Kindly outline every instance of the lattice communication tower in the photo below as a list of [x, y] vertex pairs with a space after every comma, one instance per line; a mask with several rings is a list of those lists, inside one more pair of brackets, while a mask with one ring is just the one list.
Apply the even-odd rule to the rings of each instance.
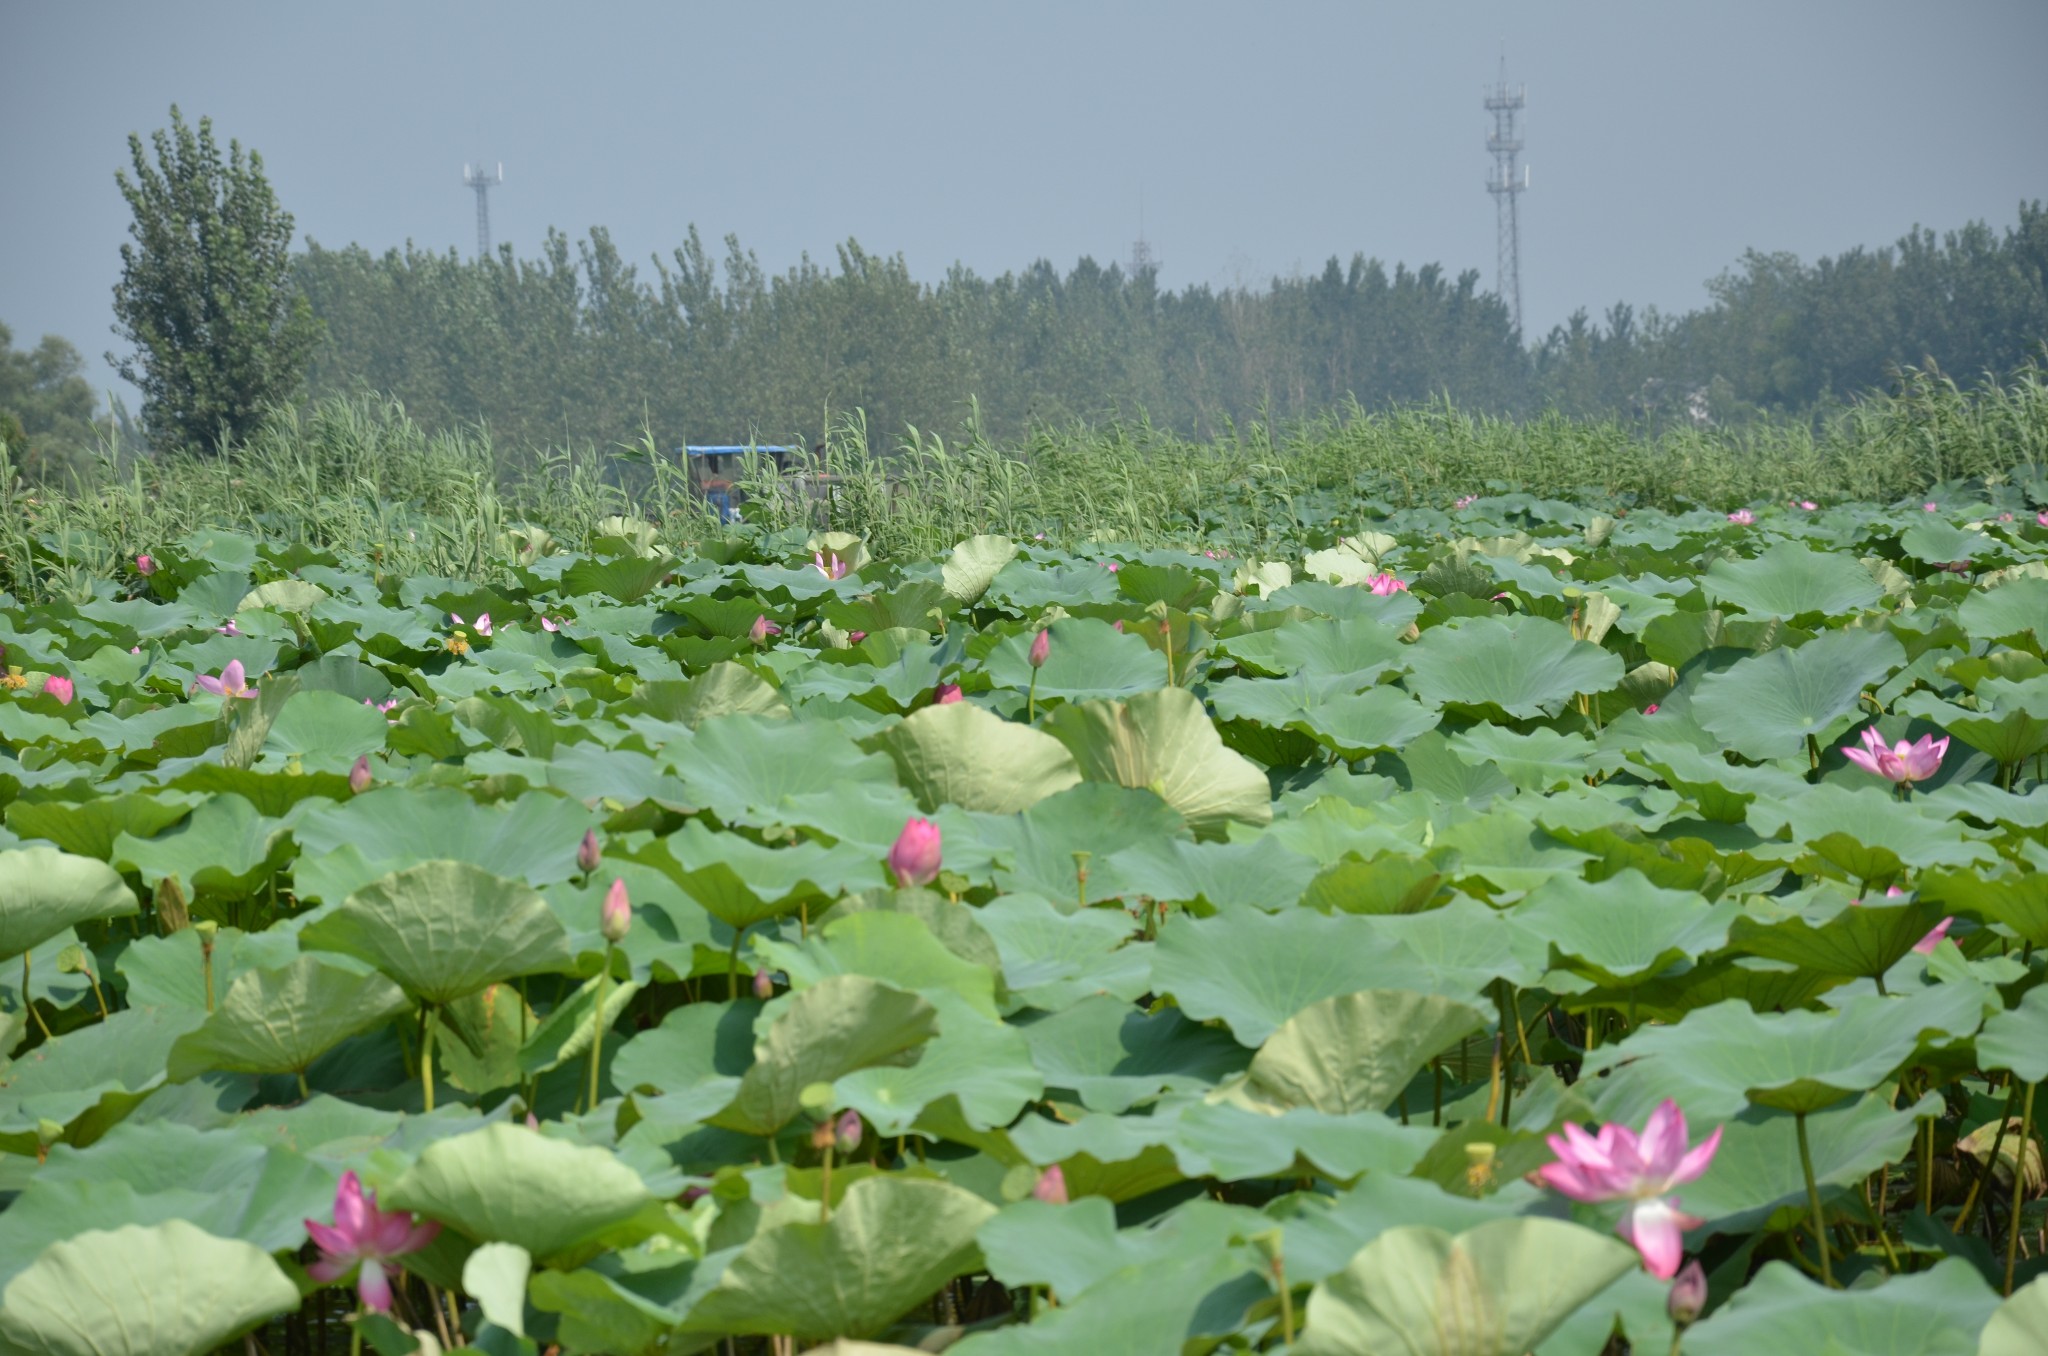
[[464, 183], [475, 192], [477, 203], [477, 258], [489, 258], [491, 247], [488, 200], [489, 189], [503, 183], [502, 162], [493, 171], [480, 164], [474, 166], [465, 164], [463, 172]]
[[1517, 165], [1523, 146], [1518, 120], [1526, 102], [1526, 86], [1509, 86], [1503, 57], [1498, 81], [1488, 89], [1483, 104], [1493, 117], [1493, 128], [1486, 143], [1496, 162], [1487, 186], [1497, 205], [1497, 289], [1510, 311], [1511, 322], [1518, 335], [1522, 330], [1522, 316], [1519, 259], [1518, 196], [1529, 187], [1528, 167]]
[[1159, 260], [1145, 235], [1144, 222], [1144, 195], [1141, 187], [1139, 198], [1139, 228], [1137, 238], [1132, 244], [1128, 272], [1134, 281], [1147, 271], [1156, 272], [1159, 267]]

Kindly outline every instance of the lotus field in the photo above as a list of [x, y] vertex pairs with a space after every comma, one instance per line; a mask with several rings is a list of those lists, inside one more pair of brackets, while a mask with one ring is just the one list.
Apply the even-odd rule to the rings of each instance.
[[480, 580], [383, 575], [378, 554], [201, 531], [31, 602], [0, 596], [0, 1353], [699, 1352], [1207, 1353], [2036, 1353], [2048, 1351], [2042, 1124], [2048, 1121], [2048, 515], [2015, 486], [1981, 484], [1923, 502], [1607, 512], [1505, 492], [1425, 508], [1337, 504], [1261, 555], [1219, 537], [1176, 551], [973, 536], [934, 559], [875, 558], [854, 534], [745, 528], [695, 544], [616, 518], [567, 543], [511, 528]]

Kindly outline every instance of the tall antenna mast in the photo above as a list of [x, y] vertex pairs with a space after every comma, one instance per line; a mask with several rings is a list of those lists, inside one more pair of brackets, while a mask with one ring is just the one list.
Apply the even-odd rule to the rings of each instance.
[[477, 201], [477, 258], [489, 258], [491, 249], [488, 198], [490, 188], [503, 182], [502, 162], [493, 171], [480, 164], [473, 166], [465, 164], [463, 173], [465, 185], [474, 190]]
[[1526, 102], [1526, 87], [1508, 85], [1503, 53], [1498, 81], [1486, 93], [1483, 106], [1493, 115], [1494, 127], [1486, 142], [1496, 164], [1487, 186], [1497, 205], [1497, 287], [1502, 300], [1507, 304], [1512, 325], [1518, 336], [1522, 328], [1517, 197], [1529, 187], [1528, 168], [1516, 164], [1523, 145], [1517, 120]]
[[1133, 280], [1148, 271], [1156, 272], [1160, 264], [1144, 232], [1144, 196], [1141, 184], [1139, 194], [1139, 227], [1137, 239], [1133, 242], [1128, 272]]

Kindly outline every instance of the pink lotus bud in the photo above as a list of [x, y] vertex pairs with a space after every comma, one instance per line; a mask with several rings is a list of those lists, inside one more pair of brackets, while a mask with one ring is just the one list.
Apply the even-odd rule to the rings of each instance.
[[601, 846], [593, 829], [587, 829], [577, 849], [576, 860], [579, 871], [587, 875], [596, 870], [602, 859]]
[[1915, 944], [1912, 950], [1920, 955], [1931, 955], [1946, 936], [1949, 928], [1955, 919], [1946, 916], [1928, 933]]
[[838, 1119], [834, 1126], [834, 1135], [839, 1151], [844, 1154], [850, 1154], [858, 1147], [862, 1139], [862, 1122], [858, 1113], [848, 1108]]
[[61, 705], [69, 705], [75, 694], [74, 683], [70, 678], [52, 675], [45, 680], [43, 692], [57, 699]]
[[1113, 630], [1119, 634], [1123, 634], [1125, 629], [1123, 619], [1119, 618], [1113, 622]]
[[1063, 1205], [1068, 1203], [1069, 1199], [1063, 1172], [1059, 1165], [1055, 1164], [1046, 1168], [1039, 1176], [1032, 1190], [1033, 1199], [1050, 1204]]
[[632, 920], [632, 913], [625, 882], [620, 878], [615, 878], [607, 892], [601, 908], [600, 932], [609, 943], [617, 944], [628, 934]]
[[1121, 566], [1120, 562], [1112, 561], [1103, 562], [1105, 568], [1112, 573], [1116, 573], [1120, 572]]
[[145, 553], [137, 555], [134, 562], [138, 573], [146, 577], [153, 574], [156, 570], [156, 563], [150, 555]]
[[765, 1002], [773, 997], [774, 989], [774, 982], [770, 973], [766, 970], [757, 970], [754, 974], [752, 980], [752, 987], [755, 997], [759, 1000]]
[[1659, 709], [1658, 703], [1650, 703], [1644, 708], [1643, 715], [1654, 715]]
[[540, 619], [540, 625], [544, 631], [552, 633], [558, 632], [560, 628], [558, 623], [552, 619], [544, 616]]
[[541, 1129], [540, 1121], [534, 1112], [530, 1111], [526, 1115], [524, 1123], [527, 1129], [537, 1132]]
[[937, 877], [941, 864], [941, 830], [931, 820], [913, 817], [906, 824], [888, 855], [887, 864], [903, 888], [927, 885]]
[[856, 630], [848, 632], [848, 639], [849, 645], [857, 645], [864, 641], [867, 637], [867, 632], [860, 630]]
[[1040, 630], [1031, 644], [1028, 656], [1032, 668], [1042, 668], [1049, 656], [1050, 646], [1049, 630]]
[[937, 705], [957, 703], [963, 700], [963, 693], [961, 688], [957, 683], [942, 682], [935, 688], [933, 704]]
[[757, 646], [764, 645], [770, 636], [780, 634], [782, 629], [763, 615], [759, 615], [750, 628], [749, 635], [751, 642]]
[[1753, 524], [1755, 520], [1754, 514], [1749, 510], [1745, 508], [1728, 513], [1727, 518], [1731, 523], [1744, 526]]
[[1923, 511], [1931, 513], [1938, 511], [1938, 504], [1934, 501], [1928, 501], [1923, 504]]
[[372, 773], [367, 755], [362, 755], [356, 760], [348, 775], [348, 783], [353, 794], [361, 794], [369, 788], [372, 782]]
[[1682, 1329], [1693, 1323], [1704, 1309], [1708, 1292], [1708, 1283], [1700, 1262], [1695, 1258], [1687, 1263], [1674, 1280], [1667, 1298], [1667, 1312], [1674, 1325]]

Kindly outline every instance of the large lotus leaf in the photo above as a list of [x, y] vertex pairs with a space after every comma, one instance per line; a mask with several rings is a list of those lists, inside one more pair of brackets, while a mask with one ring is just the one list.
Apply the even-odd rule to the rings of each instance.
[[1958, 608], [1957, 619], [1968, 634], [1977, 639], [2013, 641], [2030, 632], [2034, 635], [2036, 650], [2048, 637], [2048, 579], [2023, 577], [2012, 579], [1997, 587], [1972, 592]]
[[1563, 871], [1575, 871], [1594, 855], [1563, 844], [1522, 816], [1504, 808], [1493, 808], [1438, 833], [1435, 846], [1456, 852], [1458, 864], [1455, 878], [1471, 890], [1475, 878], [1503, 891], [1533, 890]]
[[1994, 1312], [1984, 1328], [1976, 1351], [1978, 1356], [2036, 1356], [2048, 1348], [2048, 1276], [2043, 1276], [2021, 1287]]
[[833, 975], [778, 1002], [767, 1033], [756, 1042], [754, 1065], [748, 1069], [730, 1106], [707, 1121], [748, 1134], [770, 1135], [787, 1125], [802, 1110], [801, 1092], [812, 1083], [827, 1083], [863, 1067], [898, 1061], [937, 1033], [938, 1012], [928, 1000], [861, 975]]
[[[1794, 1117], [1783, 1112], [1753, 1106], [1735, 1118], [1721, 1123], [1722, 1139], [1707, 1174], [1677, 1191], [1684, 1210], [1706, 1220], [1708, 1232], [1730, 1234], [1784, 1227], [1805, 1216], [1807, 1202]], [[1826, 1202], [1839, 1200], [1860, 1214], [1863, 1207], [1862, 1191], [1871, 1173], [1907, 1155], [1921, 1117], [1938, 1114], [1941, 1104], [1932, 1094], [1920, 1104], [1894, 1109], [1889, 1088], [1807, 1116], [1807, 1135], [1817, 1183]], [[1692, 1126], [1695, 1140], [1708, 1132], [1704, 1124]]]
[[1355, 1352], [1406, 1351], [1442, 1356], [1519, 1356], [1537, 1346], [1562, 1320], [1639, 1263], [1634, 1249], [1614, 1238], [1559, 1220], [1516, 1217], [1482, 1224], [1457, 1235], [1422, 1225], [1389, 1229], [1360, 1251], [1347, 1267], [1316, 1286], [1308, 1302], [1305, 1334], [1294, 1349], [1304, 1356], [1352, 1356]]
[[1401, 630], [1365, 617], [1342, 620], [1304, 622], [1233, 637], [1223, 648], [1242, 665], [1273, 676], [1303, 674], [1315, 679], [1349, 679], [1354, 689], [1370, 685], [1384, 673], [1402, 667], [1408, 649], [1401, 643]]
[[[1496, 978], [1523, 987], [1541, 977], [1548, 963], [1549, 946], [1542, 933], [1523, 925], [1516, 915], [1492, 908], [1462, 893], [1443, 906], [1409, 913], [1372, 915], [1358, 920], [1360, 941], [1369, 946], [1400, 945], [1420, 960], [1419, 974], [1400, 987], [1454, 995], [1472, 995], [1484, 992]], [[1576, 881], [1577, 877], [1559, 875], [1554, 879]]]
[[1221, 1204], [1200, 1198], [1152, 1223], [1119, 1231], [1111, 1201], [1089, 1196], [1063, 1206], [1028, 1199], [1007, 1206], [983, 1224], [978, 1237], [991, 1274], [1009, 1287], [1049, 1286], [1064, 1308], [1123, 1272], [1144, 1268], [1159, 1276], [1176, 1276], [1221, 1254], [1235, 1254], [1239, 1270], [1255, 1269], [1260, 1259], [1241, 1239], [1272, 1226], [1269, 1218], [1246, 1207]]
[[1921, 895], [2005, 925], [2033, 946], [2048, 946], [2048, 872], [2027, 871], [2015, 876], [1989, 877], [1976, 874], [1929, 873], [1917, 881]]
[[1229, 820], [1261, 825], [1271, 820], [1270, 789], [1260, 768], [1224, 746], [1199, 699], [1184, 688], [1142, 693], [1126, 702], [1087, 702], [1065, 706], [1046, 719], [1047, 729], [1070, 749], [1084, 778], [1154, 791], [1181, 815], [1198, 836], [1220, 836]]
[[1763, 1352], [1857, 1353], [1863, 1356], [1966, 1356], [1977, 1351], [1977, 1337], [1999, 1305], [1998, 1298], [1969, 1261], [1947, 1257], [1926, 1271], [1851, 1290], [1828, 1290], [1786, 1262], [1769, 1262], [1714, 1314], [1686, 1332], [1684, 1343], [1688, 1356], [1751, 1356]]
[[124, 1122], [85, 1151], [58, 1144], [24, 1190], [0, 1216], [0, 1287], [31, 1264], [46, 1245], [92, 1229], [185, 1220], [220, 1238], [239, 1238], [269, 1252], [297, 1246], [305, 1240], [304, 1217], [324, 1217], [332, 1205], [336, 1172], [280, 1142], [239, 1131], [204, 1131], [170, 1121]]
[[302, 580], [281, 579], [256, 587], [240, 600], [235, 609], [237, 613], [258, 609], [291, 613], [305, 613], [329, 596], [325, 589]]
[[1793, 541], [1781, 541], [1760, 555], [1748, 560], [1716, 560], [1701, 581], [1704, 591], [1716, 602], [1733, 605], [1754, 616], [1775, 616], [1789, 620], [1815, 613], [1832, 616], [1859, 611], [1878, 602], [1883, 592], [1867, 570], [1849, 555], [1815, 551]]
[[1986, 1022], [1977, 1039], [1977, 1051], [1982, 1068], [1989, 1070], [2008, 1070], [2023, 1082], [2038, 1083], [2048, 1079], [2048, 987], [2037, 986], [2027, 992], [2017, 1007], [1995, 1015]]
[[383, 750], [390, 725], [385, 715], [362, 701], [335, 691], [299, 691], [287, 702], [270, 727], [265, 742], [265, 751], [300, 758], [318, 768], [348, 767], [360, 756]]
[[712, 810], [723, 822], [754, 824], [774, 823], [790, 798], [823, 789], [861, 782], [894, 782], [894, 767], [886, 757], [862, 752], [841, 729], [831, 723], [745, 716], [730, 716], [704, 721], [677, 768], [696, 803]]
[[40, 1356], [200, 1356], [299, 1306], [299, 1290], [265, 1250], [244, 1241], [219, 1239], [186, 1222], [174, 1220], [150, 1226], [133, 1225], [108, 1231], [93, 1230], [51, 1247], [0, 1292], [0, 1342], [11, 1353]]
[[410, 1169], [379, 1196], [382, 1208], [413, 1211], [449, 1225], [475, 1241], [515, 1243], [543, 1261], [582, 1245], [626, 1221], [655, 1199], [639, 1175], [608, 1149], [565, 1142], [518, 1125], [500, 1122], [429, 1144]]
[[230, 984], [203, 1026], [179, 1039], [169, 1055], [168, 1076], [176, 1082], [210, 1070], [265, 1074], [305, 1071], [315, 1059], [345, 1039], [410, 1009], [411, 1002], [397, 984], [379, 973], [361, 974], [303, 955], [284, 968], [245, 971]]
[[1015, 998], [1043, 1011], [1058, 1012], [1091, 995], [1107, 994], [1128, 1002], [1151, 988], [1151, 948], [1124, 945], [1133, 934], [1131, 919], [1120, 910], [1089, 910], [1065, 914], [1041, 897], [1008, 894], [976, 911], [977, 925], [994, 941], [1000, 956], [1004, 984]]
[[1855, 710], [1861, 693], [1907, 662], [1904, 648], [1889, 633], [1851, 629], [1827, 633], [1795, 649], [1777, 648], [1702, 677], [1692, 703], [1693, 716], [1705, 730], [1744, 757], [1760, 760], [1801, 755], [1809, 738], [1830, 739], [1840, 732], [1837, 723]]
[[1521, 790], [1539, 792], [1558, 790], [1596, 775], [1604, 776], [1621, 768], [1625, 757], [1617, 750], [1600, 748], [1591, 738], [1542, 727], [1525, 733], [1483, 723], [1448, 737], [1451, 750], [1470, 765], [1495, 767]]
[[1458, 1041], [1485, 1029], [1489, 1018], [1477, 1008], [1438, 995], [1389, 990], [1334, 995], [1296, 1013], [1265, 1041], [1250, 1065], [1247, 1091], [1277, 1108], [1304, 1106], [1333, 1115], [1383, 1111], [1430, 1060]]
[[201, 797], [162, 791], [93, 796], [85, 800], [16, 800], [6, 808], [6, 824], [21, 840], [46, 839], [64, 852], [106, 861], [120, 834], [147, 838], [183, 818]]
[[1173, 1256], [1142, 1266], [1129, 1266], [1104, 1276], [1076, 1300], [1058, 1290], [1059, 1306], [1045, 1310], [1030, 1322], [975, 1332], [947, 1350], [955, 1356], [1065, 1356], [1077, 1352], [1114, 1352], [1121, 1356], [1174, 1356], [1211, 1345], [1196, 1338], [1240, 1327], [1245, 1304], [1272, 1293], [1264, 1281], [1252, 1277], [1241, 1247]]
[[[1041, 706], [1050, 698], [1068, 702], [1129, 697], [1165, 687], [1167, 675], [1166, 657], [1135, 634], [1122, 634], [1102, 619], [1069, 617], [1049, 626], [1049, 651], [1045, 665], [1036, 671], [1036, 695]], [[984, 659], [984, 667], [996, 685], [1022, 693], [1032, 688], [1033, 671], [1028, 656], [1037, 631], [1028, 630], [1002, 638]]]
[[1892, 875], [1901, 863], [1919, 868], [1987, 866], [1998, 860], [1995, 849], [1959, 821], [1922, 802], [1896, 800], [1874, 784], [1851, 787], [1826, 782], [1781, 801], [1760, 801], [1747, 813], [1750, 826], [1763, 834], [1774, 834], [1787, 827], [1793, 840], [1859, 881]]
[[792, 1335], [809, 1343], [842, 1336], [865, 1337], [877, 1334], [956, 1275], [977, 1269], [981, 1261], [974, 1234], [996, 1211], [982, 1198], [945, 1182], [888, 1176], [864, 1178], [850, 1185], [828, 1221], [787, 1223], [760, 1231], [727, 1266], [716, 1287], [691, 1310], [684, 1327], [701, 1332]]
[[1466, 618], [1425, 631], [1413, 646], [1406, 686], [1427, 702], [1478, 707], [1494, 706], [1517, 718], [1553, 715], [1578, 693], [1602, 693], [1620, 682], [1625, 674], [1621, 657], [1573, 637], [1566, 627], [1549, 619], [1525, 616], [1508, 619], [1489, 617]]
[[1443, 862], [1390, 850], [1365, 859], [1353, 851], [1321, 871], [1300, 893], [1300, 904], [1319, 911], [1372, 915], [1416, 913], [1427, 909], [1439, 893], [1444, 877]]
[[970, 605], [978, 600], [1005, 566], [1018, 556], [1018, 547], [1009, 538], [997, 535], [977, 535], [958, 543], [940, 567], [946, 594], [959, 604]]
[[437, 1004], [451, 1002], [495, 982], [526, 974], [563, 968], [570, 959], [565, 930], [538, 892], [463, 862], [431, 861], [375, 880], [301, 932], [301, 947], [307, 951], [332, 950], [367, 961], [423, 1000]]
[[17, 1057], [0, 1076], [0, 1147], [15, 1153], [34, 1154], [39, 1123], [47, 1120], [66, 1127], [67, 1143], [90, 1144], [164, 1083], [167, 1054], [177, 1038], [200, 1024], [204, 1015], [187, 1009], [131, 1008], [114, 1013], [109, 1019], [45, 1042]]
[[717, 661], [686, 682], [654, 682], [641, 684], [624, 708], [629, 711], [642, 711], [656, 718], [694, 729], [713, 718], [729, 715], [787, 717], [790, 709], [779, 691], [753, 670], [732, 661]]
[[1012, 1123], [1026, 1105], [1042, 1096], [1046, 1084], [1023, 1033], [978, 1011], [948, 992], [929, 995], [939, 1014], [939, 1035], [921, 1047], [914, 1065], [875, 1064], [838, 1077], [833, 1084], [838, 1103], [863, 1113], [878, 1135], [901, 1135], [909, 1131], [927, 1106], [949, 1098], [956, 1099], [961, 1117], [969, 1127], [982, 1132]]
[[496, 805], [481, 804], [456, 787], [383, 787], [332, 806], [320, 805], [306, 809], [292, 827], [302, 852], [293, 874], [298, 895], [334, 902], [383, 875], [426, 860], [468, 861], [493, 873], [538, 887], [565, 881], [576, 874], [575, 846], [595, 821], [583, 806], [565, 796], [535, 791]]
[[1836, 895], [1832, 911], [1807, 896], [1805, 908], [1779, 918], [1763, 912], [1777, 901], [1761, 900], [1735, 922], [1729, 934], [1730, 945], [1743, 952], [1793, 963], [1812, 973], [1836, 976], [1874, 978], [1884, 974], [1936, 925], [1944, 913], [1940, 904], [1920, 896], [1901, 900], [1874, 897], [1856, 904]]
[[646, 597], [674, 567], [673, 561], [660, 557], [622, 557], [609, 560], [578, 559], [562, 572], [559, 591], [565, 596], [602, 594], [623, 603], [635, 603]]
[[1220, 719], [1255, 722], [1272, 730], [1296, 730], [1350, 758], [1376, 750], [1403, 748], [1438, 725], [1442, 714], [1394, 686], [1371, 687], [1362, 692], [1352, 690], [1349, 679], [1302, 676], [1279, 680], [1225, 679], [1210, 692]]
[[991, 1021], [997, 1017], [994, 971], [989, 967], [967, 960], [941, 942], [922, 918], [911, 912], [871, 909], [840, 915], [800, 942], [758, 941], [757, 950], [799, 990], [830, 975], [858, 974], [878, 979], [898, 989], [933, 997], [941, 993], [953, 996]]
[[[576, 798], [589, 807], [628, 808], [648, 801], [673, 812], [686, 813], [697, 808], [682, 780], [651, 756], [629, 749], [609, 749], [592, 742], [563, 745], [546, 755], [545, 765], [535, 756], [511, 758], [499, 765], [513, 775], [544, 776], [548, 785]], [[469, 767], [476, 770], [484, 759], [473, 755]]]
[[896, 766], [899, 779], [927, 811], [949, 804], [976, 811], [1000, 814], [1017, 813], [1082, 780], [1073, 756], [1057, 739], [1033, 727], [1005, 720], [982, 707], [964, 701], [926, 707], [865, 742], [865, 747], [887, 754]]
[[1094, 994], [1022, 1028], [1032, 1061], [1049, 1086], [1072, 1091], [1089, 1110], [1118, 1115], [1168, 1092], [1203, 1092], [1246, 1067], [1247, 1052], [1225, 1032], [1190, 1021], [1173, 1007], [1148, 1014], [1111, 994]]
[[766, 847], [738, 834], [713, 832], [699, 820], [690, 820], [679, 830], [635, 852], [636, 859], [661, 870], [709, 913], [737, 930], [776, 917], [796, 914], [805, 904], [819, 904], [843, 892], [883, 885], [882, 860], [852, 843], [828, 847], [808, 839], [782, 848]]
[[1357, 920], [1302, 911], [1273, 915], [1241, 909], [1206, 919], [1176, 918], [1160, 935], [1153, 960], [1153, 981], [1158, 991], [1173, 996], [1183, 1011], [1198, 1020], [1221, 1018], [1244, 1046], [1259, 1047], [1293, 1015], [1326, 998], [1373, 989], [1397, 989], [1412, 983], [1421, 967], [1417, 957], [1400, 943], [1368, 950], [1357, 945]]
[[169, 876], [178, 879], [188, 893], [204, 892], [228, 898], [244, 898], [263, 887], [291, 855], [285, 823], [261, 815], [247, 798], [229, 792], [208, 797], [181, 823], [152, 838], [143, 839], [124, 833], [116, 839], [109, 860], [125, 869], [135, 870], [149, 887]]
[[127, 985], [127, 1001], [135, 1007], [180, 1007], [204, 1012], [246, 970], [286, 966], [298, 953], [298, 939], [294, 934], [275, 930], [253, 933], [225, 926], [214, 935], [210, 966], [197, 931], [188, 928], [160, 937], [143, 937], [128, 945], [115, 965]]
[[1659, 889], [1632, 867], [1596, 883], [1561, 874], [1542, 884], [1514, 909], [1514, 918], [1535, 934], [1547, 939], [1563, 967], [1603, 985], [1622, 986], [1649, 979], [1676, 962], [1721, 948], [1738, 910], [1731, 901], [1710, 905], [1693, 891]]
[[1122, 893], [1164, 901], [1184, 902], [1203, 901], [1216, 910], [1244, 906], [1275, 910], [1293, 906], [1318, 873], [1314, 859], [1263, 839], [1224, 843], [1159, 838], [1118, 851], [1109, 863]]
[[1916, 1054], [1924, 1038], [1970, 1037], [1983, 1019], [1979, 996], [1965, 986], [1941, 985], [1899, 999], [1866, 994], [1825, 1012], [1758, 1013], [1738, 999], [1693, 1011], [1677, 1024], [1644, 1026], [1621, 1041], [1586, 1054], [1584, 1076], [1613, 1072], [1597, 1098], [1604, 1119], [1640, 1122], [1662, 1097], [1672, 1097], [1704, 1123], [1727, 1120], [1750, 1102], [1796, 1112], [1815, 1112], [1880, 1083]]
[[74, 855], [46, 846], [0, 850], [0, 962], [17, 957], [68, 928], [90, 920], [138, 914], [139, 904], [119, 873], [102, 861]]
[[[1079, 899], [1080, 887], [1076, 853], [1087, 853], [1087, 898], [1097, 900], [1118, 894], [1123, 889], [1112, 856], [1133, 845], [1187, 835], [1186, 822], [1152, 790], [1136, 790], [1101, 781], [1086, 781], [1045, 799], [1022, 814], [1004, 818], [976, 817], [961, 827], [977, 833], [976, 847], [994, 863], [996, 883], [1006, 891], [1036, 893], [1052, 899]], [[948, 832], [948, 861], [960, 860], [956, 846], [961, 837]]]

